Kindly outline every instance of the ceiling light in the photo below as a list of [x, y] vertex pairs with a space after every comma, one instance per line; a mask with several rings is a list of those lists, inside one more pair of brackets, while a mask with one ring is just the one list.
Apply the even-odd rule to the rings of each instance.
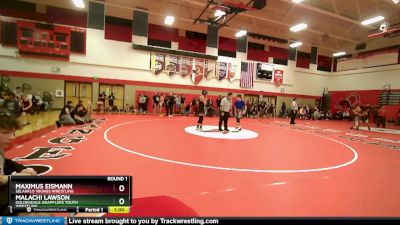
[[293, 3], [297, 3], [297, 4], [302, 2], [304, 0], [292, 0]]
[[394, 4], [400, 4], [400, 0], [392, 0]]
[[290, 28], [290, 31], [295, 32], [297, 32], [305, 29], [309, 26], [308, 25], [304, 23], [300, 23], [300, 24], [295, 25]]
[[300, 42], [295, 42], [289, 45], [291, 48], [296, 48], [302, 45], [304, 43]]
[[83, 0], [72, 0], [73, 4], [78, 8], [84, 8], [85, 6]]
[[172, 16], [166, 16], [165, 20], [165, 24], [168, 25], [173, 25], [175, 18]]
[[215, 11], [214, 16], [217, 17], [221, 17], [227, 14], [225, 13], [227, 12], [218, 9], [218, 10]]
[[361, 24], [363, 25], [367, 25], [378, 22], [384, 20], [384, 17], [382, 16], [378, 16], [362, 21]]
[[333, 56], [336, 57], [342, 56], [347, 54], [345, 53], [347, 52], [336, 52], [338, 53], [334, 53]]
[[234, 35], [239, 38], [244, 36], [248, 33], [247, 32], [246, 30], [241, 30]]

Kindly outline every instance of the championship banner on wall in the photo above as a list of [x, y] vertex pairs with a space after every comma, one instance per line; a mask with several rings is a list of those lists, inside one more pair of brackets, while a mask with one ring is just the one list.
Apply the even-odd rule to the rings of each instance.
[[205, 60], [203, 59], [194, 59], [194, 68], [192, 74], [192, 81], [197, 85], [202, 79], [204, 75], [205, 69]]
[[162, 72], [165, 68], [165, 60], [166, 56], [165, 54], [155, 53], [151, 53], [151, 58], [150, 69], [157, 75]]
[[276, 86], [280, 86], [283, 82], [283, 70], [274, 70], [274, 83]]
[[216, 67], [215, 61], [211, 60], [205, 60], [205, 78], [209, 79], [214, 78], [216, 78], [217, 77], [216, 72], [215, 66]]
[[180, 72], [182, 77], [186, 77], [188, 75], [192, 73], [193, 67], [193, 58], [187, 57], [181, 57], [179, 58]]
[[219, 80], [222, 80], [227, 77], [227, 63], [225, 62], [218, 62], [218, 74], [219, 74], [218, 76]]
[[228, 74], [228, 78], [231, 82], [235, 80], [237, 65], [232, 63], [228, 63], [227, 74]]
[[171, 76], [175, 74], [180, 72], [179, 57], [174, 55], [167, 55], [166, 60], [166, 70], [168, 74], [169, 75]]

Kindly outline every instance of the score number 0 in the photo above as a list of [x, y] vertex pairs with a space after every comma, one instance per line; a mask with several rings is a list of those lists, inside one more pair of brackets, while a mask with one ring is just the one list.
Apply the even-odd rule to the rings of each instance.
[[[121, 185], [118, 186], [119, 193], [120, 192], [124, 192], [125, 190], [125, 186], [121, 184]], [[118, 202], [120, 205], [124, 205], [125, 203], [125, 199], [123, 198], [119, 198]]]

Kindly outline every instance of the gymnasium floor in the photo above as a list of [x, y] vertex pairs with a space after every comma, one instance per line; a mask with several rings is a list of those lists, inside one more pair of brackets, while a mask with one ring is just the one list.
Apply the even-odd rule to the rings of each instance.
[[59, 114], [60, 114], [60, 110], [53, 110], [55, 111], [50, 111], [42, 112], [38, 114], [31, 115], [30, 119], [31, 123], [29, 126], [25, 126], [21, 129], [17, 131], [16, 132], [16, 137], [20, 137], [25, 135], [29, 135], [40, 130], [54, 125], [55, 123], [54, 121], [58, 120]]
[[[133, 198], [140, 198], [156, 196], [168, 196], [179, 200], [192, 209], [200, 216], [368, 216], [400, 216], [400, 130], [376, 131], [358, 131], [350, 130], [351, 123], [343, 121], [320, 121], [298, 120], [296, 125], [290, 126], [288, 119], [243, 119], [242, 126], [245, 130], [223, 134], [212, 131], [218, 123], [217, 118], [205, 118], [204, 130], [210, 132], [195, 132], [195, 126], [198, 118], [177, 116], [172, 118], [154, 116], [116, 115], [99, 115], [94, 126], [81, 127], [81, 133], [70, 127], [65, 127], [55, 130], [17, 146], [6, 152], [7, 157], [12, 158], [25, 157], [41, 147], [64, 147], [48, 154], [42, 154], [40, 158], [18, 161], [28, 165], [35, 164], [50, 165], [53, 169], [46, 175], [133, 175]], [[80, 136], [82, 140], [80, 144], [70, 144], [66, 138], [59, 144], [53, 144], [48, 140], [63, 136], [73, 137]], [[236, 123], [232, 117], [229, 121], [232, 130]], [[60, 157], [57, 159], [42, 159], [45, 157]]]

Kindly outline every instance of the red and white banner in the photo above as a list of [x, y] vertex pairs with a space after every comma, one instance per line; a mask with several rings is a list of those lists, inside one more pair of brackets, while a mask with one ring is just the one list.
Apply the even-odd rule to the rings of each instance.
[[192, 71], [192, 80], [195, 85], [197, 85], [201, 81], [204, 76], [205, 68], [205, 60], [203, 59], [199, 59], [195, 58], [194, 61], [194, 67]]
[[283, 82], [283, 70], [274, 70], [274, 83], [276, 86], [280, 86]]

